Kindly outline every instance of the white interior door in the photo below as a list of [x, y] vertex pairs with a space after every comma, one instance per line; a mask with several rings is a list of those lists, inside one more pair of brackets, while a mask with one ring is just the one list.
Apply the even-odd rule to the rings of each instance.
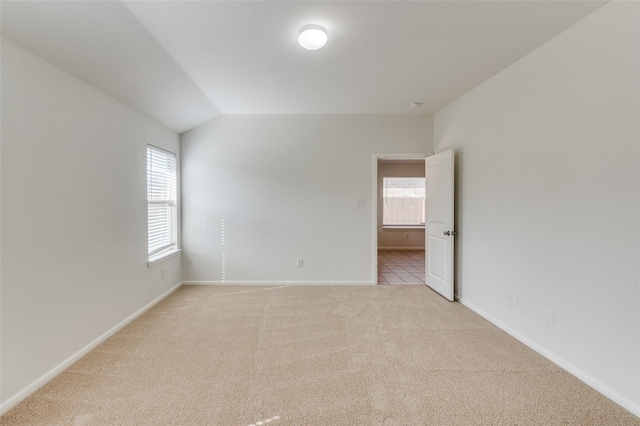
[[426, 158], [426, 230], [425, 234], [426, 260], [426, 284], [450, 301], [454, 301], [454, 237], [455, 233], [453, 228], [454, 212], [454, 155], [452, 149]]

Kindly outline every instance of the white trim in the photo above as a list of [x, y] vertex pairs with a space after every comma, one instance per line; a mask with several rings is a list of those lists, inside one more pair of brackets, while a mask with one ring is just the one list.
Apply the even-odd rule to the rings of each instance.
[[372, 154], [372, 222], [373, 226], [372, 239], [372, 283], [377, 286], [378, 282], [378, 225], [378, 160], [409, 160], [424, 159], [429, 156], [433, 155], [433, 151], [432, 153], [389, 153], [385, 154], [381, 153], [376, 153]]
[[375, 285], [370, 281], [183, 281], [181, 285], [245, 285], [276, 286], [280, 285], [282, 286], [321, 285], [325, 286], [330, 285]]
[[181, 249], [173, 249], [175, 250], [168, 251], [150, 258], [149, 259], [147, 263], [147, 267], [150, 268], [165, 260], [174, 256], [178, 254], [183, 250]]
[[378, 250], [408, 250], [425, 251], [425, 247], [411, 247], [395, 246], [392, 246], [388, 247], [378, 247]]
[[376, 153], [372, 154], [376, 161], [376, 167], [377, 165], [377, 159], [384, 160], [415, 160], [422, 159], [435, 154], [432, 152], [428, 153]]
[[144, 313], [156, 304], [180, 287], [183, 283], [179, 283], [174, 286], [107, 331], [67, 359], [35, 381], [18, 393], [0, 405], [0, 417], [36, 391], [50, 381], [103, 342]]
[[462, 299], [458, 299], [460, 303], [530, 348], [573, 375], [591, 387], [627, 410], [638, 417], [640, 417], [640, 405], [633, 402], [619, 395], [613, 390], [601, 382], [590, 375], [554, 353], [541, 346], [484, 311], [473, 304]]

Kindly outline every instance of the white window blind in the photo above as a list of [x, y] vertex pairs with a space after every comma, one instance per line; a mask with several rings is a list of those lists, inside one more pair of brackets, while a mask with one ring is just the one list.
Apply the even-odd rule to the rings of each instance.
[[424, 225], [425, 221], [425, 177], [383, 177], [383, 226], [417, 226]]
[[149, 257], [177, 248], [177, 196], [176, 155], [151, 145], [147, 145], [147, 184], [148, 206], [148, 253]]

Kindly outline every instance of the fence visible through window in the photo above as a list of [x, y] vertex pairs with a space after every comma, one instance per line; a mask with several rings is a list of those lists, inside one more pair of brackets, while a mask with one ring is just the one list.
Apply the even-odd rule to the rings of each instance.
[[415, 226], [424, 225], [425, 221], [425, 177], [383, 177], [383, 226]]

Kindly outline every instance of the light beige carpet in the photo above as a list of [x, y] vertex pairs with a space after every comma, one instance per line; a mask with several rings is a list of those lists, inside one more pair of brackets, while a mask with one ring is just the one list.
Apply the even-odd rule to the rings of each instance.
[[9, 425], [347, 425], [640, 425], [639, 419], [457, 303], [449, 303], [424, 286], [330, 287], [282, 287], [278, 288], [226, 286], [203, 287], [185, 286], [115, 335], [3, 417], [0, 423]]

